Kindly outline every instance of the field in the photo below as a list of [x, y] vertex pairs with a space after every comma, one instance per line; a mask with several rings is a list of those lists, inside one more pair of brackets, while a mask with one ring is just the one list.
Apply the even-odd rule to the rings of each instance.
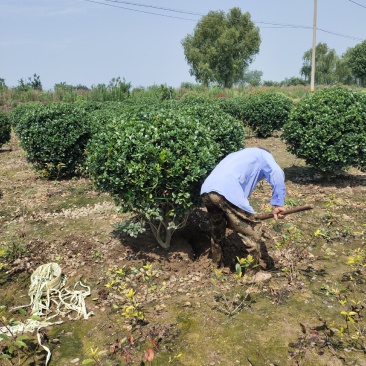
[[[117, 210], [110, 196], [95, 191], [88, 179], [49, 181], [38, 178], [26, 161], [24, 153], [13, 135], [11, 142], [0, 148], [0, 305], [4, 306], [1, 327], [12, 317], [22, 321], [29, 316], [29, 307], [23, 308], [28, 312], [11, 311], [13, 307], [29, 304], [30, 275], [41, 265], [53, 262], [59, 265], [67, 279], [65, 287], [72, 288], [80, 280], [91, 289], [91, 294], [85, 298], [87, 311], [95, 313], [87, 319], [75, 320], [60, 316], [53, 319], [63, 322], [42, 328], [43, 342], [53, 354], [49, 365], [183, 365], [187, 366], [236, 365], [260, 366], [309, 365], [366, 365], [366, 251], [365, 244], [366, 216], [366, 175], [355, 169], [329, 177], [322, 177], [286, 151], [285, 143], [277, 137], [265, 139], [247, 138], [246, 146], [263, 146], [269, 148], [286, 174], [287, 194], [286, 207], [313, 205], [313, 210], [287, 216], [284, 221], [265, 220], [268, 251], [275, 261], [275, 267], [263, 281], [254, 281], [255, 271], [246, 270], [240, 277], [235, 269], [237, 258], [244, 258], [245, 254], [233, 232], [227, 231], [227, 245], [224, 252], [225, 268], [215, 269], [210, 262], [208, 227], [204, 210], [195, 210], [186, 228], [176, 235], [169, 251], [158, 247], [149, 230], [135, 238], [124, 235], [118, 226], [125, 219]], [[44, 365], [46, 353], [33, 336], [25, 342], [29, 348], [20, 347], [19, 356], [0, 360], [0, 365]], [[256, 190], [250, 201], [258, 213], [269, 212], [270, 186], [264, 182]], [[0, 342], [0, 353], [9, 353], [10, 338]]]

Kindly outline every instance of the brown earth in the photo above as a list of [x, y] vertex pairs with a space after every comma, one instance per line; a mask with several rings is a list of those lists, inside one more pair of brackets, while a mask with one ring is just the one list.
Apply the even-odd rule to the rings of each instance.
[[[13, 136], [12, 142], [0, 149], [0, 251], [0, 287], [3, 295], [0, 304], [6, 306], [6, 318], [13, 307], [29, 303], [28, 291], [30, 276], [38, 266], [52, 262], [58, 263], [67, 279], [66, 287], [71, 288], [79, 280], [91, 287], [91, 296], [86, 298], [87, 309], [95, 313], [90, 319], [73, 321], [62, 317], [64, 324], [47, 327], [45, 341], [52, 352], [51, 365], [80, 365], [88, 359], [99, 365], [190, 365], [366, 365], [363, 359], [366, 341], [362, 339], [366, 332], [361, 310], [365, 312], [365, 268], [347, 266], [347, 259], [359, 248], [364, 248], [364, 227], [366, 223], [365, 185], [366, 176], [356, 169], [324, 180], [285, 150], [285, 146], [279, 138], [247, 139], [247, 146], [264, 146], [270, 149], [285, 172], [287, 180], [287, 207], [313, 204], [313, 211], [289, 216], [280, 222], [265, 221], [268, 251], [275, 261], [275, 267], [263, 281], [252, 282], [256, 271], [247, 271], [240, 278], [235, 272], [236, 259], [245, 257], [245, 252], [235, 234], [228, 229], [224, 257], [225, 268], [218, 270], [211, 263], [208, 225], [205, 211], [200, 209], [193, 212], [186, 228], [175, 235], [168, 251], [159, 247], [149, 229], [135, 239], [123, 233], [114, 226], [125, 218], [116, 211], [110, 196], [95, 191], [87, 179], [53, 182], [38, 178], [26, 161], [24, 154]], [[340, 313], [345, 306], [351, 306], [351, 300], [359, 302], [358, 324], [363, 327], [359, 336], [355, 331], [340, 341], [334, 329], [346, 325]], [[257, 188], [252, 198], [252, 206], [260, 213], [269, 212], [270, 186], [265, 182]], [[133, 304], [145, 319], [126, 315], [126, 306]], [[37, 352], [38, 361], [27, 360], [25, 364], [41, 364], [44, 354], [40, 348]], [[347, 295], [348, 302], [342, 308], [340, 290]], [[0, 355], [8, 350], [3, 341], [0, 345]], [[359, 338], [357, 345], [352, 342], [351, 335]], [[93, 355], [92, 348], [106, 353]], [[136, 293], [130, 297], [126, 295], [131, 288]]]

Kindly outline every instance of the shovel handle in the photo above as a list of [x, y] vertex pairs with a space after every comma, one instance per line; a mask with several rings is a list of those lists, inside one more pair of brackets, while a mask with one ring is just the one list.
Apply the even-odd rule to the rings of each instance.
[[[282, 215], [286, 215], [295, 213], [312, 209], [314, 208], [311, 206], [300, 206], [298, 207], [292, 208], [280, 213]], [[265, 220], [269, 219], [274, 217], [273, 213], [269, 213], [271, 214], [267, 214], [256, 216], [256, 219]]]

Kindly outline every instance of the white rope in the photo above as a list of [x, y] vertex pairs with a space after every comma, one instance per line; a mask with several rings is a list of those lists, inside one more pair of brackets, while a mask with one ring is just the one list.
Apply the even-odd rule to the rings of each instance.
[[[60, 324], [64, 321], [50, 322], [48, 321], [57, 316], [64, 316], [68, 315], [68, 318], [74, 320], [82, 318], [87, 319], [94, 313], [86, 311], [85, 298], [90, 295], [90, 287], [85, 285], [80, 281], [74, 285], [74, 290], [69, 290], [64, 287], [66, 281], [66, 277], [62, 277], [61, 269], [57, 263], [50, 263], [39, 266], [31, 276], [31, 284], [28, 293], [31, 299], [30, 305], [21, 306], [11, 309], [13, 310], [25, 307], [32, 307], [31, 316], [46, 317], [41, 321], [35, 320], [31, 318], [22, 323], [11, 326], [4, 327], [0, 327], [0, 332], [11, 336], [19, 333], [32, 332], [37, 331], [37, 338], [41, 347], [45, 349], [47, 353], [46, 366], [51, 358], [51, 353], [48, 347], [42, 345], [41, 338], [39, 331], [41, 328], [56, 324]], [[75, 311], [78, 314], [72, 319], [68, 314]], [[79, 284], [83, 289], [76, 289]], [[54, 315], [50, 315], [53, 311]]]

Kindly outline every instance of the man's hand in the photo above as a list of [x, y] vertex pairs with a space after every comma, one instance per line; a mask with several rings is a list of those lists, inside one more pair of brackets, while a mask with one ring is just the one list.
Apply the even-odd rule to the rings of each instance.
[[282, 219], [286, 216], [280, 214], [286, 210], [284, 207], [280, 206], [273, 206], [273, 209], [272, 213], [274, 217], [275, 220]]

